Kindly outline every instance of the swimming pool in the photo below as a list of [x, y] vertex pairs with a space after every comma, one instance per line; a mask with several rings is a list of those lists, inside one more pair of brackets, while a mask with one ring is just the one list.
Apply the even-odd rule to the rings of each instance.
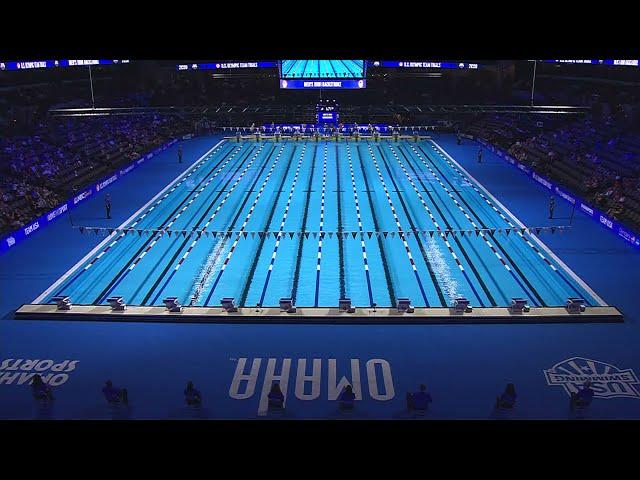
[[395, 306], [397, 298], [406, 297], [417, 307], [444, 307], [461, 295], [477, 307], [508, 306], [513, 297], [526, 298], [531, 306], [564, 306], [568, 297], [583, 297], [589, 306], [605, 304], [594, 292], [546, 248], [542, 242], [477, 182], [435, 142], [428, 139], [419, 141], [284, 141], [242, 142], [222, 141], [167, 187], [38, 298], [34, 303], [48, 303], [56, 295], [69, 296], [75, 304], [105, 304], [108, 296], [121, 295], [129, 305], [162, 305], [163, 297], [176, 296], [183, 305], [218, 306], [222, 297], [233, 297], [239, 306], [277, 306], [281, 297], [291, 297], [297, 306], [331, 307], [347, 296], [355, 306]]

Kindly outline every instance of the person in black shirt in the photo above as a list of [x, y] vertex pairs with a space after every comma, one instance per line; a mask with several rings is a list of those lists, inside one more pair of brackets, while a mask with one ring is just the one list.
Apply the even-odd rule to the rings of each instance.
[[178, 155], [179, 163], [182, 163], [183, 151], [182, 145], [179, 145], [178, 150]]
[[107, 219], [111, 219], [110, 213], [111, 209], [111, 198], [109, 193], [107, 193], [105, 197], [105, 206]]
[[35, 374], [33, 378], [31, 386], [32, 392], [34, 399], [44, 401], [48, 401], [53, 400], [53, 397], [51, 389], [48, 385], [46, 385], [39, 374]]
[[284, 406], [284, 396], [280, 388], [279, 383], [274, 383], [268, 395], [268, 404], [270, 409], [282, 409]]
[[189, 381], [185, 390], [184, 389], [185, 400], [188, 406], [201, 406], [202, 398], [200, 392], [195, 388], [193, 382]]
[[350, 410], [354, 408], [355, 395], [353, 392], [351, 385], [345, 386], [338, 399], [339, 401], [339, 407], [342, 409]]
[[496, 404], [496, 408], [510, 409], [514, 407], [517, 397], [514, 384], [508, 383], [504, 391], [501, 395], [497, 397]]
[[482, 157], [483, 151], [481, 146], [478, 151], [477, 158], [478, 156], [478, 163], [481, 163], [482, 161]]

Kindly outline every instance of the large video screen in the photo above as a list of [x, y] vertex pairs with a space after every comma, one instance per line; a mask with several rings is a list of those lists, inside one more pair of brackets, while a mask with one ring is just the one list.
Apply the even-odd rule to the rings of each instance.
[[281, 60], [281, 79], [363, 79], [365, 76], [365, 60]]

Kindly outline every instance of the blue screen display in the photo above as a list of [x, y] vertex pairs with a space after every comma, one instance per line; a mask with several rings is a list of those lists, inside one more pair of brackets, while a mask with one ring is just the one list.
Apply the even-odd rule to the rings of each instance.
[[361, 79], [365, 77], [365, 60], [282, 60], [280, 67], [281, 79]]
[[339, 79], [321, 80], [314, 80], [280, 79], [280, 87], [283, 89], [359, 89], [366, 88], [366, 79], [361, 79], [357, 80], [353, 79], [349, 80], [350, 79], [343, 80]]

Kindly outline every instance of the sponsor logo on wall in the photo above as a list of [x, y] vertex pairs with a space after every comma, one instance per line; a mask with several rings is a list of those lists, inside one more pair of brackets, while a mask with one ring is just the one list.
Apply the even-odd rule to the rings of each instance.
[[[259, 416], [266, 415], [268, 407], [268, 395], [273, 383], [278, 382], [285, 399], [285, 407], [288, 398], [295, 396], [298, 400], [309, 401], [321, 399], [336, 401], [345, 386], [351, 385], [357, 401], [367, 398], [377, 401], [388, 401], [396, 397], [390, 363], [383, 359], [370, 359], [365, 362], [358, 359], [352, 359], [339, 365], [336, 359], [252, 358], [232, 358], [236, 365], [228, 395], [234, 400], [248, 400], [254, 398], [257, 386], [261, 389], [257, 396], [257, 411]], [[262, 377], [262, 385], [258, 386], [258, 377]]]
[[584, 204], [585, 203], [580, 203], [580, 209], [589, 215], [592, 216], [594, 215], [594, 210], [590, 207], [589, 206]]
[[614, 228], [613, 227], [613, 222], [604, 216], [602, 215], [600, 215], [600, 222], [606, 226], [610, 229]]
[[65, 204], [61, 206], [55, 210], [47, 214], [47, 221], [51, 221], [56, 218], [60, 215], [68, 210], [68, 204], [65, 203]]
[[77, 365], [79, 361], [75, 360], [70, 360], [58, 361], [50, 359], [35, 359], [9, 358], [3, 360], [0, 364], [0, 385], [28, 385], [32, 383], [33, 378], [37, 373], [41, 376], [44, 383], [54, 387], [60, 386], [68, 381], [71, 372], [75, 371]]
[[99, 191], [103, 189], [118, 179], [118, 175], [114, 175], [109, 178], [101, 182], [96, 185], [96, 191]]
[[640, 383], [633, 369], [623, 369], [607, 363], [582, 357], [572, 357], [556, 364], [549, 369], [543, 370], [548, 386], [562, 386], [569, 397], [572, 393], [577, 393], [587, 379], [591, 382], [591, 387], [594, 392], [594, 397], [603, 399], [616, 398], [640, 398]]
[[92, 190], [88, 189], [73, 198], [73, 202], [75, 206], [76, 205], [80, 202], [87, 198], [92, 194]]
[[37, 221], [33, 223], [24, 228], [24, 232], [25, 236], [28, 235], [29, 235], [39, 228], [40, 228], [39, 222]]

